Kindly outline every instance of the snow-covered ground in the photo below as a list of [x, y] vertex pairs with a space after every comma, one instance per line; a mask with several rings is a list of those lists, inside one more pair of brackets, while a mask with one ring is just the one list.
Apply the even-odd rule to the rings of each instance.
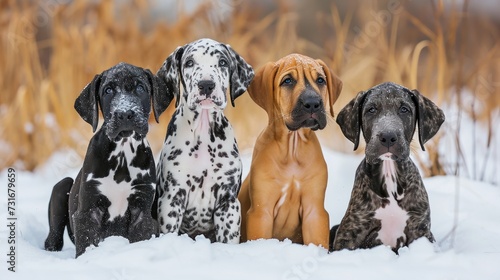
[[[17, 196], [16, 273], [8, 272], [9, 234], [7, 215], [7, 170], [0, 172], [0, 183], [2, 187], [0, 194], [0, 279], [122, 279], [359, 279], [500, 279], [500, 187], [451, 176], [424, 179], [429, 194], [432, 213], [432, 230], [437, 240], [434, 245], [423, 239], [417, 240], [408, 248], [402, 248], [397, 256], [389, 248], [379, 247], [368, 250], [344, 251], [327, 254], [326, 250], [313, 246], [305, 246], [272, 240], [261, 240], [238, 245], [212, 244], [202, 237], [194, 241], [187, 237], [169, 234], [150, 240], [133, 244], [121, 237], [111, 237], [79, 258], [74, 260], [74, 247], [67, 237], [63, 252], [47, 252], [43, 250], [43, 243], [48, 231], [47, 205], [52, 186], [63, 176], [75, 176], [78, 170], [77, 158], [70, 152], [55, 154], [49, 162], [33, 173], [16, 171]], [[331, 218], [331, 224], [337, 224], [343, 216], [350, 194], [355, 170], [361, 157], [337, 153], [330, 150], [324, 150], [329, 169], [329, 184], [327, 193], [326, 206]], [[250, 152], [245, 152], [243, 160], [246, 174], [250, 163]]]

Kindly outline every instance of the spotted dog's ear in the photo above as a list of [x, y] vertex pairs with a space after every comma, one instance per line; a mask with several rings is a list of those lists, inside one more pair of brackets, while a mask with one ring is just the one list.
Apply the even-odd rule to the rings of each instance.
[[315, 60], [321, 65], [326, 76], [328, 92], [329, 100], [330, 112], [332, 117], [334, 117], [334, 115], [333, 106], [336, 101], [341, 93], [343, 84], [339, 77], [336, 76], [329, 68], [326, 64], [326, 63], [319, 59]]
[[99, 117], [98, 109], [99, 97], [98, 93], [100, 86], [102, 74], [97, 74], [93, 79], [82, 91], [74, 103], [74, 107], [83, 120], [92, 125], [93, 133], [97, 129]]
[[436, 134], [441, 126], [445, 120], [445, 116], [442, 110], [438, 107], [430, 100], [422, 95], [415, 89], [408, 92], [411, 94], [411, 95], [417, 109], [417, 118], [419, 134], [419, 139], [420, 145], [423, 151], [425, 151], [424, 144]]
[[156, 74], [160, 79], [162, 83], [160, 86], [165, 86], [167, 92], [173, 95], [176, 99], [175, 107], [178, 107], [180, 100], [180, 83], [182, 79], [181, 74], [181, 59], [184, 52], [184, 46], [181, 46], [176, 48], [176, 49], [173, 53], [169, 55], [161, 67]]
[[150, 93], [151, 97], [151, 101], [154, 115], [156, 122], [159, 122], [159, 117], [167, 108], [173, 99], [174, 98], [173, 94], [165, 84], [162, 79], [155, 75], [148, 69], [144, 69], [146, 75], [150, 84], [152, 92]]
[[258, 70], [248, 89], [248, 92], [253, 101], [267, 112], [269, 117], [271, 118], [270, 114], [273, 109], [273, 94], [275, 91], [275, 77], [278, 71], [279, 67], [275, 62], [269, 62]]
[[253, 68], [237, 53], [228, 45], [223, 45], [228, 51], [231, 58], [230, 67], [230, 93], [231, 103], [234, 108], [235, 105], [234, 100], [238, 97], [242, 95], [247, 89], [255, 74]]
[[348, 103], [339, 113], [337, 117], [336, 121], [339, 125], [345, 137], [354, 143], [354, 151], [358, 148], [359, 144], [360, 132], [361, 128], [362, 110], [363, 104], [366, 97], [370, 91], [362, 91], [357, 94], [357, 96]]

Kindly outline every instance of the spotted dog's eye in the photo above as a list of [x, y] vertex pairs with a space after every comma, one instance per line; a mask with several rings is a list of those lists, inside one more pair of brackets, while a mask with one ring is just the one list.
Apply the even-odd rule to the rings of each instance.
[[409, 113], [410, 111], [406, 106], [402, 106], [400, 109], [400, 112], [403, 113]]
[[318, 77], [318, 80], [317, 78], [316, 82], [318, 85], [322, 85], [326, 84], [326, 80], [322, 77]]
[[228, 62], [224, 59], [220, 59], [222, 60], [219, 60], [219, 65], [220, 67], [224, 67], [228, 66]]
[[294, 81], [292, 78], [288, 77], [286, 77], [281, 83], [281, 85], [291, 85], [295, 82]]
[[191, 60], [187, 60], [185, 64], [185, 67], [190, 67], [194, 66], [194, 61], [190, 59]]
[[110, 87], [108, 87], [105, 89], [105, 93], [108, 94], [112, 94], [113, 93], [113, 89]]

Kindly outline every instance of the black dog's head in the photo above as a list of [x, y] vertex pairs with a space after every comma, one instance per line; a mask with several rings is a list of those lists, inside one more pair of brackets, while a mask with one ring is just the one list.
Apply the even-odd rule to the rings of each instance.
[[342, 109], [337, 118], [337, 122], [340, 126], [344, 135], [355, 144], [355, 151], [359, 144], [360, 129], [362, 130], [364, 138], [367, 144], [365, 153], [367, 161], [371, 163], [381, 160], [403, 160], [408, 158], [410, 154], [410, 144], [418, 122], [419, 134], [419, 139], [422, 150], [426, 150], [423, 145], [436, 134], [445, 119], [443, 112], [431, 101], [423, 96], [416, 90], [410, 90], [394, 83], [386, 82], [360, 93]]
[[104, 121], [103, 127], [105, 127], [107, 136], [112, 140], [118, 137], [125, 137], [129, 136], [134, 132], [142, 137], [146, 135], [148, 131], [148, 120], [152, 104], [154, 115], [157, 122], [160, 115], [168, 106], [173, 99], [173, 95], [167, 88], [159, 78], [152, 74], [150, 70], [124, 63], [120, 63], [115, 66], [95, 76], [93, 80], [85, 87], [76, 100], [74, 107], [81, 117], [92, 126], [94, 133], [97, 127], [99, 115], [98, 111], [100, 106]]

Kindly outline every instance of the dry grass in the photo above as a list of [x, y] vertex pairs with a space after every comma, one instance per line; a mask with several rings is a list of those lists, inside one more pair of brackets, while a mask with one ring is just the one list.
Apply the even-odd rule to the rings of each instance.
[[[422, 5], [416, 8], [404, 3], [395, 8], [390, 5], [396, 1], [379, 1], [369, 5], [323, 3], [304, 24], [300, 7], [286, 6], [284, 0], [276, 4], [278, 8], [270, 12], [260, 11], [242, 1], [237, 1], [232, 13], [222, 20], [214, 20], [212, 12], [217, 2], [207, 2], [188, 15], [179, 7], [178, 19], [173, 23], [149, 17], [151, 2], [136, 0], [120, 7], [112, 1], [97, 1], [77, 0], [65, 5], [58, 5], [56, 1], [43, 1], [38, 6], [27, 0], [19, 1], [10, 0], [0, 3], [0, 86], [4, 92], [0, 98], [0, 169], [14, 165], [31, 171], [44, 161], [54, 152], [62, 148], [70, 148], [83, 155], [92, 131], [73, 110], [73, 102], [80, 91], [93, 76], [121, 61], [125, 61], [156, 71], [165, 59], [176, 47], [201, 37], [210, 37], [230, 44], [256, 69], [269, 60], [275, 60], [292, 52], [298, 52], [324, 59], [339, 74], [344, 83], [344, 90], [335, 107], [337, 112], [358, 92], [381, 82], [390, 80], [417, 89], [441, 105], [453, 102], [479, 122], [487, 124], [490, 129], [490, 139], [493, 131], [494, 110], [500, 106], [500, 86], [497, 81], [500, 70], [500, 28], [491, 20], [468, 13], [467, 5], [445, 9], [442, 1], [431, 1], [429, 11]], [[246, 95], [236, 101], [237, 108], [227, 108], [227, 114], [235, 128], [240, 147], [249, 148], [266, 122], [265, 114]], [[442, 174], [451, 170], [440, 162], [436, 138], [428, 146], [429, 160], [419, 160], [426, 175]], [[351, 150], [352, 145], [346, 142], [332, 119], [328, 129], [321, 133], [325, 144], [341, 150]], [[154, 124], [148, 137], [155, 152], [159, 151], [171, 112], [171, 108], [162, 117], [159, 125]], [[472, 92], [485, 110], [473, 113], [467, 104], [462, 104], [464, 91]], [[310, 32], [304, 33], [297, 31], [305, 27]]]

